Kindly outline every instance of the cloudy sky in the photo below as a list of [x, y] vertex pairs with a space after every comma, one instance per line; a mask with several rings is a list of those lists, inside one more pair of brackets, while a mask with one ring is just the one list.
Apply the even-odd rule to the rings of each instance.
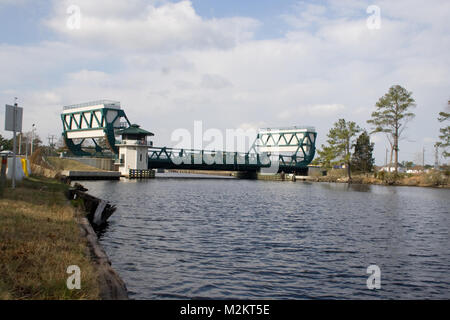
[[[16, 96], [24, 110], [24, 131], [36, 123], [39, 135], [44, 139], [50, 134], [61, 135], [62, 127], [59, 116], [63, 106], [102, 98], [120, 100], [130, 120], [155, 133], [155, 145], [174, 145], [170, 140], [171, 133], [178, 128], [193, 129], [194, 120], [202, 120], [204, 128], [230, 129], [303, 125], [316, 126], [320, 144], [325, 141], [328, 130], [337, 119], [344, 118], [365, 127], [376, 102], [393, 84], [400, 84], [412, 92], [417, 104], [415, 120], [409, 123], [400, 147], [400, 160], [415, 160], [425, 146], [427, 163], [434, 163], [433, 145], [439, 133], [438, 112], [444, 110], [450, 97], [450, 0], [419, 1], [415, 0], [379, 1], [338, 0], [308, 1], [284, 0], [203, 0], [181, 1], [149, 0], [74, 0], [66, 1], [22, 0], [0, 0], [0, 105], [13, 103]], [[386, 137], [374, 136], [377, 164], [384, 164]], [[373, 11], [367, 12], [370, 5], [376, 5], [381, 11], [379, 28], [374, 28]], [[4, 111], [0, 111], [0, 135], [11, 137], [11, 133], [4, 131]], [[73, 8], [80, 8], [79, 29], [76, 13]]]

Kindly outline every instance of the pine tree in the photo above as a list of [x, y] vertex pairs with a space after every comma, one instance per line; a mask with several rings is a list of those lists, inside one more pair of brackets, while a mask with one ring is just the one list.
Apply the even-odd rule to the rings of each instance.
[[325, 166], [330, 166], [337, 161], [344, 162], [347, 168], [347, 172], [350, 182], [351, 180], [351, 149], [353, 145], [353, 139], [361, 130], [359, 126], [354, 122], [350, 121], [348, 122], [344, 119], [339, 119], [330, 130], [328, 134], [328, 141], [327, 139], [328, 146], [322, 145], [322, 149], [319, 153], [319, 156]]
[[11, 139], [7, 139], [3, 138], [0, 134], [0, 149], [3, 150], [12, 150], [13, 144], [13, 140]]
[[381, 97], [376, 104], [377, 111], [372, 113], [372, 119], [368, 120], [368, 123], [373, 125], [373, 133], [382, 132], [388, 134], [391, 138], [394, 154], [395, 172], [398, 172], [398, 162], [399, 142], [401, 134], [406, 127], [406, 123], [415, 117], [415, 114], [409, 111], [409, 109], [416, 106], [415, 101], [412, 97], [412, 92], [407, 91], [406, 89], [398, 85], [395, 85], [390, 88], [388, 93]]
[[370, 143], [370, 137], [365, 129], [358, 138], [354, 147], [354, 152], [352, 156], [352, 167], [354, 171], [362, 172], [366, 173], [368, 172], [372, 172], [374, 164], [373, 152], [374, 148], [374, 143]]
[[[449, 146], [450, 148], [450, 126], [447, 125], [447, 126], [440, 129], [440, 131], [441, 135], [439, 137], [441, 141], [440, 141], [435, 145], [438, 147], [443, 149], [443, 156], [447, 158], [450, 157], [450, 153], [446, 151]], [[450, 113], [448, 112], [441, 112], [440, 111], [438, 120], [441, 122], [448, 121], [450, 118]], [[450, 108], [450, 102], [449, 100], [448, 105]]]
[[333, 148], [329, 146], [322, 145], [322, 146], [321, 150], [318, 150], [318, 155], [319, 157], [315, 160], [315, 164], [319, 164], [326, 168], [331, 168], [336, 162], [335, 160], [336, 156], [335, 152]]

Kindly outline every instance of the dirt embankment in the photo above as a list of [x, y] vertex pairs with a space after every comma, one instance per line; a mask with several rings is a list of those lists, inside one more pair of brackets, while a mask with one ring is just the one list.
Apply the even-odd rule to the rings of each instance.
[[388, 185], [395, 186], [406, 186], [429, 187], [450, 188], [450, 180], [447, 173], [438, 171], [431, 171], [427, 173], [417, 174], [399, 174], [383, 172], [380, 172], [368, 174], [356, 174], [352, 175], [351, 182], [343, 171], [331, 170], [327, 176], [318, 176], [314, 177], [317, 182], [351, 183], [358, 184]]

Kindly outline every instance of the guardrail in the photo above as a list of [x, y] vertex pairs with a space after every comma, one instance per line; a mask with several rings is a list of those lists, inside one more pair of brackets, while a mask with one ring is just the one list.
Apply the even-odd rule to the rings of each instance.
[[146, 146], [151, 147], [153, 146], [153, 142], [152, 141], [148, 141], [130, 140], [121, 140], [123, 141], [118, 141], [116, 142], [116, 146], [125, 145], [129, 145]]

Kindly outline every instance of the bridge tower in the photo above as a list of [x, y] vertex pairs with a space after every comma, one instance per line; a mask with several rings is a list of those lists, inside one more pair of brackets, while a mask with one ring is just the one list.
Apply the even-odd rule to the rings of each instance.
[[[108, 100], [100, 100], [98, 101], [88, 102], [64, 107], [61, 117], [63, 125], [63, 137], [65, 144], [72, 154], [79, 156], [92, 156], [96, 154], [100, 154], [109, 149], [113, 154], [117, 155], [119, 151], [117, 146], [115, 137], [118, 130], [125, 128], [131, 125], [125, 113], [121, 108], [120, 102]], [[87, 140], [92, 140], [94, 147], [94, 152], [82, 144]], [[104, 140], [104, 144], [99, 143], [100, 138]]]
[[315, 145], [317, 134], [315, 128], [311, 127], [297, 126], [291, 126], [293, 127], [273, 128], [260, 129], [253, 145], [249, 152], [258, 154], [265, 153], [269, 154], [271, 161], [279, 161], [279, 172], [303, 174], [307, 174], [308, 166], [313, 159], [316, 151]]

